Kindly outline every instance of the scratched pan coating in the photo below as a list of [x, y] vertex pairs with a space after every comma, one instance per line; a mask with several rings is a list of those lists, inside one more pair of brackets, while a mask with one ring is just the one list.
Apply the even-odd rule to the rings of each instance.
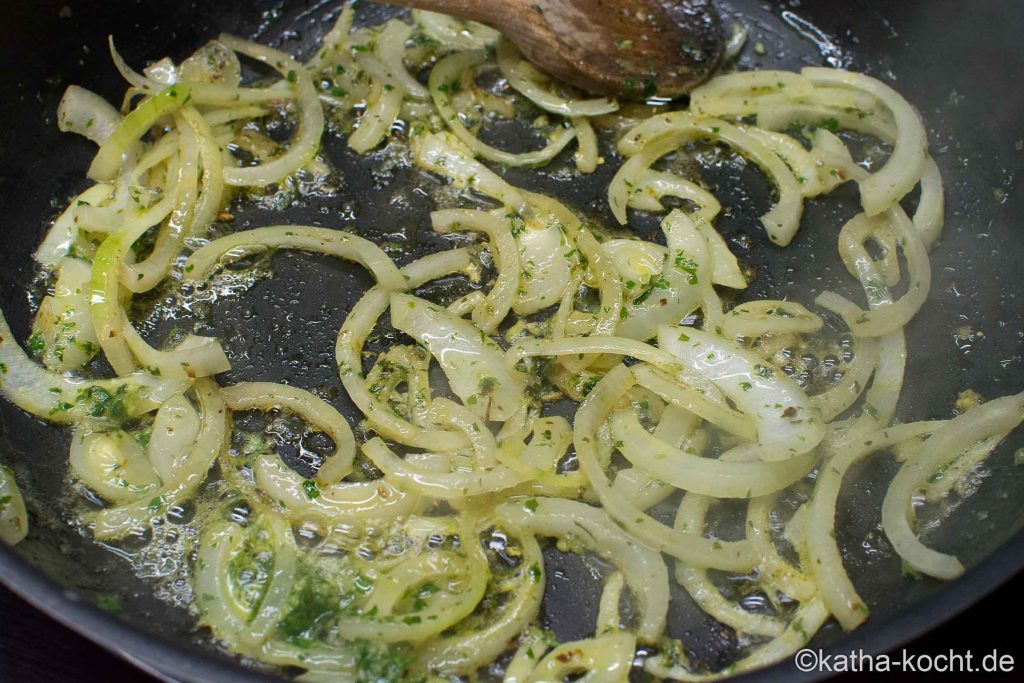
[[[886, 78], [920, 110], [929, 127], [931, 148], [946, 180], [947, 223], [942, 241], [932, 254], [934, 282], [927, 306], [907, 328], [910, 358], [899, 420], [949, 417], [958, 393], [972, 387], [987, 399], [1024, 390], [1024, 304], [1017, 281], [1024, 251], [1024, 196], [1014, 181], [1024, 169], [1018, 122], [1024, 119], [1024, 94], [1011, 77], [1024, 71], [1024, 52], [1014, 28], [1024, 24], [1024, 5], [1007, 0], [973, 5], [968, 16], [954, 0], [765, 3], [737, 0], [717, 2], [726, 26], [737, 20], [751, 31], [739, 63], [750, 69], [832, 63]], [[206, 2], [59, 0], [11, 6], [0, 29], [0, 87], [7, 97], [0, 113], [0, 303], [16, 334], [25, 339], [30, 323], [33, 250], [70, 195], [80, 189], [94, 148], [82, 139], [56, 132], [55, 108], [66, 85], [76, 82], [118, 102], [124, 89], [105, 52], [106, 35], [113, 34], [130, 65], [168, 55], [178, 60], [222, 31], [245, 35], [306, 58], [337, 14], [337, 2]], [[62, 516], [68, 434], [29, 417], [4, 401], [0, 403], [0, 453], [13, 466], [30, 510], [32, 532], [14, 551], [0, 548], [0, 577], [12, 588], [89, 637], [164, 677], [182, 680], [254, 680], [254, 675], [215, 647], [186, 610], [172, 605], [176, 586], [161, 585], [164, 600], [154, 596], [154, 584], [135, 576], [129, 563], [93, 543]], [[1008, 439], [991, 460], [976, 492], [928, 538], [930, 543], [959, 555], [970, 571], [952, 584], [906, 577], [879, 527], [879, 505], [895, 466], [881, 457], [852, 473], [840, 501], [837, 533], [851, 577], [873, 611], [867, 624], [849, 636], [830, 623], [814, 641], [825, 648], [890, 650], [951, 616], [1024, 567], [1024, 507], [1017, 502], [1024, 487], [1024, 468], [1013, 465], [1021, 435]], [[244, 358], [221, 381], [280, 380], [337, 390], [336, 406], [353, 421], [356, 415], [341, 390], [332, 353], [335, 331], [370, 279], [358, 266], [306, 254], [280, 253], [271, 263], [275, 276], [197, 312], [194, 320], [144, 314], [143, 333], [157, 341], [181, 326], [198, 324], [203, 333], [222, 337], [232, 358]], [[834, 254], [838, 229], [856, 210], [856, 192], [847, 186], [831, 198], [807, 201], [804, 227], [786, 250], [769, 245], [756, 221], [770, 201], [768, 183], [757, 172], [727, 163], [703, 171], [725, 210], [716, 223], [742, 260], [758, 272], [748, 297], [788, 296], [807, 303], [822, 289], [848, 279]], [[437, 181], [406, 167], [383, 170], [376, 156], [355, 156], [339, 138], [328, 138], [323, 151], [338, 172], [338, 193], [301, 199], [280, 213], [242, 201], [232, 208], [241, 227], [287, 222], [343, 228], [399, 246], [394, 256], [403, 263], [443, 246], [429, 230], [430, 192], [410, 191]], [[596, 613], [601, 563], [548, 549], [549, 576], [543, 618], [563, 639], [584, 637]], [[604, 192], [619, 160], [606, 145], [606, 162], [593, 176], [576, 176], [565, 153], [550, 168], [506, 172], [511, 183], [556, 196], [593, 220], [611, 224]], [[669, 630], [710, 666], [735, 658], [736, 636], [701, 613], [678, 587], [673, 588]], [[743, 679], [795, 680], [793, 665], [783, 663]], [[396, 11], [367, 3], [359, 9], [359, 24], [377, 23]], [[522, 144], [513, 128], [496, 131], [493, 142], [515, 149]], [[115, 618], [91, 606], [100, 597], [115, 598], [122, 610]], [[640, 232], [656, 228], [640, 221]]]

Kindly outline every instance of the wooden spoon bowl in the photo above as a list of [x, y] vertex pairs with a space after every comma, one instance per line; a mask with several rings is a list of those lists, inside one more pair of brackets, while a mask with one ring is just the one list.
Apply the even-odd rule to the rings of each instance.
[[439, 12], [488, 24], [499, 30], [515, 43], [524, 56], [544, 71], [570, 84], [589, 92], [632, 99], [646, 99], [653, 96], [673, 98], [688, 92], [711, 75], [721, 59], [724, 41], [720, 18], [708, 0], [385, 0], [390, 3]]

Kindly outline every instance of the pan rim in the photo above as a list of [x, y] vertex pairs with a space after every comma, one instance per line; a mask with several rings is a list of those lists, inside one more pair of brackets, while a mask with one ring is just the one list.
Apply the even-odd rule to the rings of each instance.
[[[282, 680], [226, 658], [221, 659], [197, 648], [187, 648], [156, 634], [135, 629], [131, 624], [79, 599], [74, 591], [63, 587], [4, 544], [0, 544], [0, 583], [36, 608], [75, 632], [147, 673], [169, 683], [200, 683], [210, 681], [229, 683], [273, 682]], [[892, 651], [937, 628], [1007, 583], [1024, 570], [1024, 533], [1018, 532], [987, 557], [964, 574], [891, 618], [867, 625], [846, 635], [832, 645], [822, 649], [825, 655], [856, 652], [873, 655]], [[773, 665], [728, 679], [739, 682], [818, 681], [828, 678], [828, 672], [799, 672], [790, 657]]]

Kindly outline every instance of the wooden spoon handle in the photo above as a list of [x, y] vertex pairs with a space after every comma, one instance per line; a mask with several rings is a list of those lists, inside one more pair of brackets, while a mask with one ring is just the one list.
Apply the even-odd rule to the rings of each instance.
[[492, 24], [502, 24], [507, 16], [517, 13], [522, 9], [523, 3], [519, 0], [383, 0], [389, 4], [443, 13], [461, 18]]

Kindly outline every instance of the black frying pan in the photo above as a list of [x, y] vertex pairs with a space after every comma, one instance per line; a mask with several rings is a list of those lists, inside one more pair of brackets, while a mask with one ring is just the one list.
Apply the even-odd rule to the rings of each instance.
[[[1011, 0], [811, 1], [767, 4], [746, 0], [717, 1], [727, 27], [734, 18], [752, 30], [742, 65], [791, 68], [830, 60], [889, 80], [920, 109], [930, 127], [931, 146], [947, 182], [947, 226], [932, 258], [935, 281], [928, 305], [908, 329], [911, 357], [900, 420], [949, 417], [958, 392], [973, 387], [987, 399], [1024, 390], [1024, 300], [1017, 285], [1024, 249], [1024, 229], [1018, 223], [1024, 199], [1015, 181], [1024, 168], [1024, 154], [1015, 144], [1024, 137], [1024, 92], [1017, 80], [1024, 71], [1024, 5]], [[0, 303], [16, 334], [27, 336], [33, 295], [31, 255], [45, 228], [73, 192], [80, 190], [93, 149], [88, 142], [58, 133], [53, 118], [65, 85], [77, 82], [118, 102], [124, 90], [105, 52], [106, 34], [114, 34], [129, 63], [139, 65], [167, 54], [178, 60], [221, 31], [247, 35], [305, 56], [336, 14], [338, 1], [210, 2], [60, 0], [9, 4], [0, 31], [0, 215], [4, 218], [0, 257]], [[128, 562], [79, 533], [62, 517], [68, 436], [2, 402], [0, 406], [0, 459], [14, 468], [30, 509], [32, 533], [14, 549], [0, 548], [0, 578], [22, 596], [77, 630], [149, 669], [183, 680], [255, 681], [256, 677], [213, 646], [184, 610], [154, 596], [154, 584], [135, 577]], [[960, 556], [970, 570], [953, 583], [901, 577], [900, 564], [878, 528], [878, 506], [894, 464], [882, 457], [853, 474], [860, 486], [847, 488], [840, 502], [838, 532], [851, 576], [873, 610], [867, 625], [847, 637], [834, 625], [825, 626], [814, 643], [828, 649], [890, 650], [959, 612], [1024, 567], [1023, 468], [1012, 464], [1021, 434], [1007, 440], [990, 462], [984, 482], [929, 541]], [[229, 355], [249, 351], [249, 360], [221, 378], [222, 382], [292, 379], [304, 386], [339, 386], [333, 359], [333, 334], [368, 280], [362, 272], [341, 262], [284, 252], [272, 261], [277, 275], [235, 298], [222, 300], [202, 321], [207, 333], [226, 338]], [[807, 304], [820, 289], [842, 281], [834, 239], [841, 222], [856, 210], [856, 192], [848, 187], [834, 200], [808, 202], [805, 229], [785, 251], [768, 245], [755, 221], [768, 202], [768, 187], [757, 176], [728, 165], [704, 173], [728, 209], [717, 225], [759, 274], [751, 296], [785, 293]], [[330, 225], [387, 241], [405, 231], [404, 261], [440, 247], [427, 226], [428, 200], [390, 204], [394, 189], [428, 181], [404, 168], [381, 174], [372, 158], [356, 158], [338, 139], [327, 139], [324, 149], [343, 177], [340, 196], [297, 203], [282, 214], [243, 204], [234, 208], [239, 226], [288, 221]], [[580, 624], [591, 623], [597, 591], [579, 558], [549, 552], [551, 567], [544, 618], [564, 639], [587, 635]], [[511, 182], [556, 195], [595, 219], [609, 221], [604, 190], [617, 162], [606, 149], [610, 162], [584, 181], [549, 171], [507, 173]], [[676, 593], [669, 627], [711, 665], [732, 657], [737, 644]], [[143, 301], [141, 330], [160, 341], [176, 323], [152, 315]], [[789, 661], [748, 678], [791, 681], [799, 677]], [[359, 21], [376, 22], [394, 10], [365, 6]], [[951, 332], [963, 325], [985, 334], [957, 341]], [[129, 541], [119, 552], [132, 558], [138, 547]], [[172, 579], [158, 587], [167, 596], [176, 592]], [[354, 409], [339, 397], [338, 408], [351, 417]], [[763, 57], [752, 49], [757, 41], [766, 47]]]

